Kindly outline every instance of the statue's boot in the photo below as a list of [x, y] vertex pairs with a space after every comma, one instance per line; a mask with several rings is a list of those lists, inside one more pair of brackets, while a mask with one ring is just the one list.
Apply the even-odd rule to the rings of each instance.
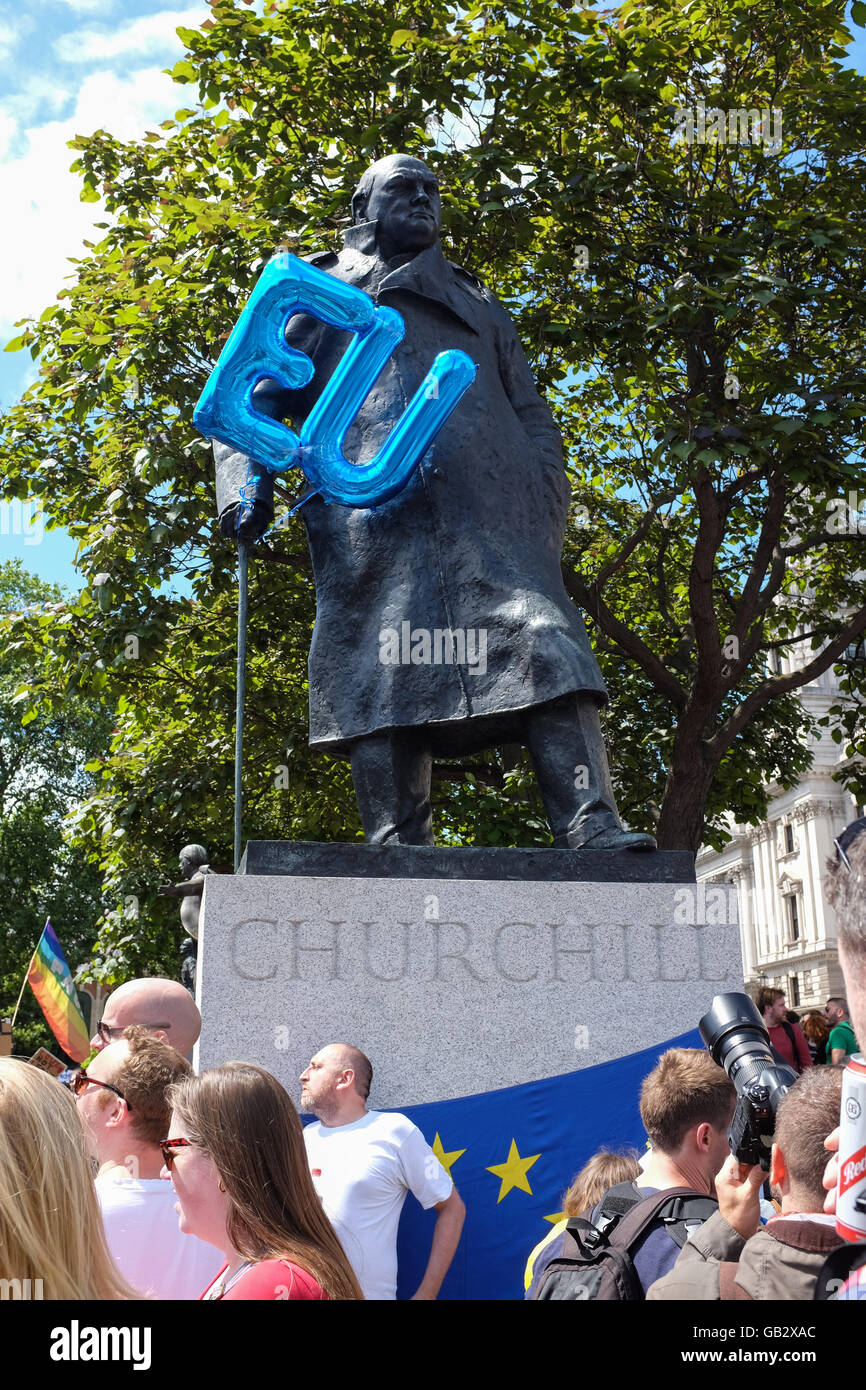
[[529, 711], [526, 717], [527, 741], [556, 847], [576, 849], [632, 850], [643, 851], [656, 849], [656, 843], [651, 835], [624, 831], [618, 816], [596, 701], [590, 696], [571, 695]]
[[432, 759], [430, 751], [415, 731], [402, 729], [368, 736], [353, 742], [351, 749], [351, 768], [356, 797], [366, 841], [371, 844], [433, 845], [431, 795]]

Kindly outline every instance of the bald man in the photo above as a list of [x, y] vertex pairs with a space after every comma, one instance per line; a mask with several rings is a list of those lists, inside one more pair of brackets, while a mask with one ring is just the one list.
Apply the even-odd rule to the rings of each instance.
[[459, 1242], [466, 1209], [451, 1179], [416, 1126], [404, 1115], [367, 1110], [373, 1068], [368, 1058], [357, 1048], [347, 1044], [330, 1044], [315, 1055], [301, 1078], [301, 1109], [316, 1114], [318, 1122], [305, 1127], [304, 1135], [313, 1182], [368, 1300], [395, 1300], [397, 1281], [397, 1233], [401, 1209], [410, 1190], [425, 1209], [435, 1208], [437, 1217], [427, 1269], [412, 1299], [435, 1300]]
[[133, 1025], [143, 1026], [148, 1033], [167, 1042], [185, 1057], [190, 1053], [201, 1032], [201, 1015], [189, 992], [179, 982], [160, 977], [147, 977], [129, 981], [117, 988], [108, 999], [102, 1018], [90, 1042], [98, 1052], [122, 1036], [124, 1028]]

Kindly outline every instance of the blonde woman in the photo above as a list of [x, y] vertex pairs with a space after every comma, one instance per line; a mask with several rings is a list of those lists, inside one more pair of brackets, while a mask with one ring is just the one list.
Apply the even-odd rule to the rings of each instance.
[[207, 1300], [275, 1300], [304, 1301], [361, 1299], [363, 1295], [348, 1260], [312, 1184], [299, 1116], [286, 1091], [270, 1073], [251, 1064], [232, 1062], [186, 1079], [170, 1087], [171, 1131], [162, 1144], [165, 1165], [162, 1176], [170, 1178], [176, 1195], [180, 1229], [222, 1249], [225, 1265], [202, 1296]]
[[569, 1218], [582, 1216], [587, 1218], [611, 1186], [637, 1178], [641, 1171], [636, 1150], [630, 1149], [624, 1152], [617, 1152], [601, 1147], [574, 1177], [562, 1200], [562, 1217], [530, 1253], [524, 1275], [525, 1297], [530, 1297], [541, 1274], [550, 1262], [560, 1254], [562, 1239]]
[[82, 1127], [72, 1095], [53, 1078], [19, 1059], [1, 1058], [0, 1063], [0, 1279], [30, 1281], [31, 1295], [48, 1300], [120, 1300], [140, 1297], [122, 1279], [111, 1260], [106, 1244]]

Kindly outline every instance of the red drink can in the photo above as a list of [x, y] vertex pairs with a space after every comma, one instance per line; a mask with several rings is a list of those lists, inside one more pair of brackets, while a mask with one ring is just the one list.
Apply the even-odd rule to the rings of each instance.
[[850, 1058], [844, 1071], [841, 1102], [839, 1160], [836, 1207], [836, 1230], [846, 1240], [855, 1241], [866, 1239], [866, 1211], [857, 1210], [858, 1197], [866, 1207], [866, 1058], [860, 1053]]

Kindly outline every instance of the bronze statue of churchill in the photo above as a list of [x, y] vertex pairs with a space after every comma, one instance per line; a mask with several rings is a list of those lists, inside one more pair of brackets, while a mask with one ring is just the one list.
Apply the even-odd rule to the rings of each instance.
[[[617, 816], [597, 710], [607, 695], [579, 613], [565, 592], [559, 566], [570, 492], [563, 465], [561, 436], [547, 404], [540, 398], [509, 315], [476, 276], [446, 261], [439, 243], [440, 201], [436, 178], [423, 162], [406, 155], [393, 155], [368, 168], [352, 201], [353, 220], [341, 252], [315, 254], [310, 261], [401, 313], [406, 333], [372, 389], [346, 438], [346, 455], [362, 463], [375, 454], [441, 350], [460, 347], [479, 365], [476, 378], [401, 492], [377, 508], [358, 509], [312, 498], [302, 506], [315, 575], [317, 615], [309, 657], [310, 745], [349, 758], [365, 836], [372, 843], [431, 844], [431, 773], [433, 756], [458, 756], [506, 742], [528, 745], [556, 845], [573, 848], [652, 849], [652, 837], [624, 832]], [[300, 315], [289, 322], [286, 340], [310, 356], [316, 373], [308, 387], [291, 393], [266, 380], [255, 389], [258, 409], [301, 425], [350, 342], [349, 335]], [[254, 540], [273, 517], [273, 477], [230, 448], [216, 444], [217, 490], [223, 534]]]

